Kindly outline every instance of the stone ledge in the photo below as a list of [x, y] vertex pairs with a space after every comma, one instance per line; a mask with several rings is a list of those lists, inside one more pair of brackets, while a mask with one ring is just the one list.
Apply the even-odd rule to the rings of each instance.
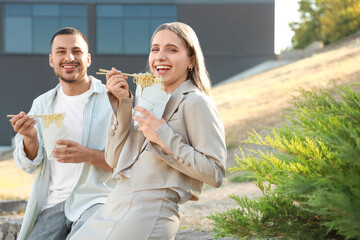
[[[0, 216], [0, 240], [16, 240], [20, 230], [23, 217], [22, 215], [13, 215], [11, 216]], [[180, 229], [176, 235], [175, 240], [214, 240], [215, 238], [213, 233], [205, 231], [197, 231], [185, 229]], [[219, 240], [236, 240], [233, 238], [219, 238]]]
[[24, 212], [27, 204], [27, 201], [23, 200], [1, 200], [0, 203], [0, 213], [15, 213]]
[[17, 216], [0, 216], [0, 240], [16, 240], [21, 227], [22, 220], [23, 216], [19, 216], [15, 215]]

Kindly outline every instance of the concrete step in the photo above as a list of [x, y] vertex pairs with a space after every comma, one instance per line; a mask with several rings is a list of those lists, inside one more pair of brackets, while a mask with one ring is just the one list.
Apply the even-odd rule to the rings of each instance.
[[8, 215], [12, 213], [17, 213], [24, 212], [27, 204], [27, 201], [23, 200], [0, 200], [0, 214], [7, 215]]

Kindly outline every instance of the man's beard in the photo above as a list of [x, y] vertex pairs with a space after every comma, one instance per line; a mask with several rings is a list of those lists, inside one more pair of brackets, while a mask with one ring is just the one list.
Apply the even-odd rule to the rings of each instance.
[[64, 83], [74, 84], [78, 82], [85, 77], [87, 69], [81, 68], [79, 73], [80, 74], [76, 76], [72, 79], [66, 79], [62, 73], [61, 75], [61, 70], [57, 71], [55, 71], [55, 73], [61, 81], [66, 82]]
[[67, 83], [72, 84], [78, 82], [78, 80], [76, 79], [71, 80], [65, 79], [58, 75], [59, 79], [64, 82]]

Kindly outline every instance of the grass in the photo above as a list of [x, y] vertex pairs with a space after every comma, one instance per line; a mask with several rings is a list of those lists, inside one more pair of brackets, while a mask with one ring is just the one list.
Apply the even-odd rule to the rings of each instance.
[[290, 106], [289, 102], [293, 96], [297, 96], [299, 88], [309, 89], [329, 87], [334, 84], [342, 85], [351, 82], [360, 80], [360, 71], [357, 64], [360, 60], [360, 43], [319, 54], [312, 57], [300, 60], [279, 68], [274, 69], [248, 78], [244, 80], [234, 82], [216, 87], [212, 91], [212, 96], [218, 108], [221, 117], [224, 123], [226, 131], [226, 141], [228, 148], [238, 147], [241, 141], [247, 139], [248, 133], [254, 129], [260, 133], [266, 132], [263, 127], [277, 127], [282, 123], [283, 115], [287, 113], [284, 109]]
[[29, 196], [34, 177], [34, 175], [28, 174], [24, 172], [19, 168], [17, 167], [12, 159], [8, 159], [10, 160], [0, 161], [0, 200], [11, 199], [20, 199], [27, 200]]

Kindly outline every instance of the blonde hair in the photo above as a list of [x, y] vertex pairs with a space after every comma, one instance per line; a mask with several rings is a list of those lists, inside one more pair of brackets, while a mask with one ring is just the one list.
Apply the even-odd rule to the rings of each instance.
[[196, 34], [192, 28], [188, 25], [184, 23], [180, 22], [172, 22], [170, 23], [165, 23], [159, 26], [154, 32], [151, 39], [150, 45], [151, 45], [154, 37], [159, 31], [166, 30], [170, 30], [182, 39], [188, 51], [188, 55], [192, 60], [192, 65], [193, 65], [192, 69], [189, 69], [188, 79], [192, 81], [195, 86], [208, 95], [210, 91], [211, 87], [211, 83], [208, 72], [207, 72], [204, 58], [199, 41]]

